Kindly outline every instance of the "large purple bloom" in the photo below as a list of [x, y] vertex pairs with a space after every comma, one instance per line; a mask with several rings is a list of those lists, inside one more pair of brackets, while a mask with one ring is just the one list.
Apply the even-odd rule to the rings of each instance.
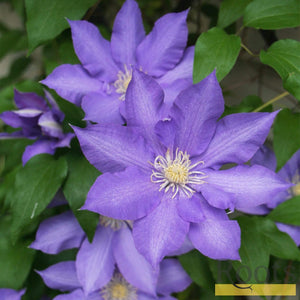
[[152, 31], [146, 37], [144, 29], [140, 10], [135, 0], [126, 0], [116, 17], [110, 42], [102, 37], [97, 27], [86, 21], [69, 21], [71, 27], [73, 42], [76, 54], [81, 61], [81, 65], [62, 65], [55, 69], [42, 83], [53, 89], [61, 96], [77, 105], [81, 105], [86, 114], [85, 119], [101, 123], [124, 123], [118, 108], [124, 99], [128, 85], [131, 80], [133, 68], [137, 68], [157, 79], [163, 88], [166, 95], [165, 102], [170, 103], [180, 91], [192, 83], [192, 75], [194, 47], [186, 48], [188, 31], [186, 21], [188, 10], [180, 13], [171, 13], [163, 16], [156, 22]]
[[[293, 197], [300, 195], [300, 150], [298, 150], [290, 159], [280, 170], [278, 174], [281, 178], [287, 182], [294, 184], [295, 185], [280, 193], [274, 197], [273, 201], [259, 206], [248, 209], [242, 210], [247, 213], [260, 215], [267, 214], [273, 209], [281, 203]], [[274, 171], [276, 170], [276, 158], [274, 152], [267, 147], [263, 145], [255, 154], [251, 161], [252, 164], [257, 164], [262, 165]], [[297, 226], [280, 223], [276, 223], [278, 229], [289, 234], [298, 246], [300, 245], [300, 226]]]
[[81, 230], [75, 218], [69, 211], [60, 215], [50, 218], [42, 223], [37, 233], [37, 237], [31, 247], [49, 253], [56, 253], [69, 248], [80, 247], [75, 261], [69, 261], [58, 263], [39, 273], [49, 287], [63, 291], [70, 291], [71, 293], [58, 296], [54, 299], [90, 299], [131, 299], [145, 300], [150, 299], [175, 299], [170, 297], [170, 293], [182, 291], [192, 282], [176, 260], [173, 259], [162, 261], [159, 272], [154, 270], [142, 255], [138, 253], [134, 245], [131, 229], [128, 226], [127, 222], [120, 221], [100, 216], [100, 224], [97, 229], [92, 243], [90, 243]]
[[84, 208], [115, 219], [134, 220], [133, 235], [137, 249], [155, 267], [169, 253], [179, 248], [185, 239], [187, 234], [194, 246], [202, 253], [214, 259], [239, 259], [240, 229], [237, 221], [229, 220], [225, 210], [230, 209], [256, 206], [271, 201], [276, 194], [290, 186], [272, 171], [261, 166], [251, 166], [241, 165], [225, 170], [218, 170], [221, 165], [228, 163], [240, 164], [249, 160], [266, 138], [276, 113], [245, 113], [230, 115], [218, 121], [223, 112], [224, 104], [221, 90], [214, 72], [199, 83], [181, 92], [177, 97], [166, 119], [162, 89], [152, 78], [139, 71], [134, 71], [132, 80], [127, 91], [123, 114], [127, 122], [127, 127], [116, 125], [92, 125], [84, 129], [74, 128], [84, 154], [90, 162], [104, 174], [99, 177], [90, 190]]
[[34, 93], [23, 93], [15, 90], [14, 99], [17, 110], [7, 111], [0, 114], [0, 118], [8, 125], [15, 128], [21, 128], [20, 130], [10, 134], [8, 133], [0, 133], [0, 139], [15, 138], [27, 138], [37, 140], [31, 145], [27, 146], [23, 154], [22, 160], [24, 165], [33, 156], [43, 153], [54, 154], [56, 148], [69, 146], [71, 140], [75, 135], [72, 133], [63, 133], [61, 125], [64, 118], [64, 114], [59, 108], [52, 96], [45, 90], [45, 94], [48, 102], [40, 96]]
[[2, 288], [0, 290], [0, 300], [21, 300], [21, 299], [25, 292], [25, 289], [18, 291], [12, 289]]

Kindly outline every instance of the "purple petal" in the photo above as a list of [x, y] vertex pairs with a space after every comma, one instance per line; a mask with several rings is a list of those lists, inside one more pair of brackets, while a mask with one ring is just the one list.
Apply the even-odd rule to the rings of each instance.
[[250, 207], [246, 207], [241, 210], [243, 212], [248, 214], [259, 215], [265, 215], [269, 213], [270, 212], [270, 208], [269, 208], [265, 205], [258, 205], [260, 206]]
[[140, 291], [142, 291], [151, 295], [156, 296], [157, 275], [151, 266], [145, 259], [137, 250], [134, 244], [132, 233], [127, 227], [124, 227], [116, 232], [116, 236], [114, 242], [114, 254], [115, 258], [118, 268], [126, 280]]
[[276, 169], [276, 163], [277, 165], [276, 158], [274, 152], [269, 149], [269, 148], [263, 145], [262, 145], [251, 159], [251, 165], [255, 165], [256, 164], [261, 165], [273, 171], [277, 170]]
[[264, 142], [269, 132], [271, 126], [275, 117], [278, 112], [271, 113], [241, 113], [225, 116], [218, 124], [215, 135], [205, 153], [200, 157], [204, 162], [206, 167], [214, 166], [218, 167], [223, 164], [228, 163], [244, 163], [250, 159]]
[[278, 193], [290, 187], [291, 185], [282, 180], [276, 173], [264, 167], [257, 165], [252, 166], [240, 165], [227, 170], [215, 171], [207, 169], [204, 171], [207, 176], [205, 184], [209, 184], [230, 194], [234, 195], [235, 207], [239, 210], [243, 210], [243, 208], [252, 207], [271, 202]]
[[188, 152], [188, 154], [193, 155], [201, 154], [207, 147], [215, 131], [217, 124], [217, 120], [223, 112], [224, 106], [224, 102], [221, 89], [214, 72], [213, 72], [199, 83], [188, 88], [180, 93], [173, 105], [171, 114], [178, 124], [180, 129], [176, 136], [175, 143], [179, 150]]
[[22, 131], [16, 131], [11, 133], [1, 132], [0, 135], [0, 139], [3, 140], [12, 139], [25, 138], [24, 133], [23, 135]]
[[160, 294], [164, 295], [168, 295], [175, 292], [180, 292], [186, 289], [192, 282], [190, 278], [176, 259], [166, 259], [161, 262], [160, 267], [160, 272], [158, 280], [157, 291]]
[[98, 292], [93, 293], [87, 296], [86, 297], [81, 289], [76, 289], [78, 290], [74, 290], [72, 293], [66, 294], [62, 294], [57, 296], [52, 300], [104, 300]]
[[70, 143], [71, 141], [75, 136], [75, 134], [71, 133], [66, 133], [68, 134], [64, 134], [62, 138], [52, 146], [55, 148], [66, 147], [70, 147]]
[[22, 157], [22, 162], [24, 166], [33, 156], [40, 154], [48, 154], [52, 155], [55, 153], [55, 149], [53, 149], [53, 147], [55, 143], [51, 140], [37, 140], [35, 143], [26, 147]]
[[117, 219], [130, 220], [135, 220], [148, 214], [153, 208], [157, 206], [162, 196], [162, 194], [150, 180], [151, 175], [140, 171], [138, 168], [132, 167], [128, 167], [125, 171], [112, 174], [108, 173], [99, 176], [89, 191], [85, 205], [81, 208], [96, 212], [102, 215]]
[[38, 121], [38, 125], [42, 128], [43, 133], [49, 136], [59, 138], [63, 136], [62, 128], [61, 126], [54, 117], [52, 112], [50, 111], [48, 111], [41, 116]]
[[298, 179], [300, 167], [300, 150], [299, 150], [293, 154], [293, 155], [284, 166], [278, 173], [279, 176], [285, 180], [291, 182], [298, 183]]
[[193, 222], [197, 223], [203, 221], [205, 218], [199, 197], [196, 193], [192, 198], [188, 198], [182, 195], [180, 195], [179, 200], [177, 204], [178, 213], [182, 219], [189, 222]]
[[225, 192], [224, 190], [220, 189], [219, 190], [216, 186], [204, 183], [203, 185], [199, 186], [199, 189], [206, 200], [210, 205], [216, 208], [223, 209], [227, 209], [234, 210], [235, 204], [235, 195], [229, 192]]
[[158, 83], [160, 84], [163, 89], [165, 94], [164, 99], [165, 103], [170, 107], [180, 92], [193, 84], [193, 77], [192, 79], [193, 71], [194, 51], [194, 47], [190, 47], [185, 50], [183, 57], [179, 63], [175, 67], [169, 71], [163, 76], [157, 79]]
[[158, 77], [161, 76], [171, 69], [179, 62], [183, 55], [184, 49], [186, 47], [188, 31], [186, 20], [188, 10], [178, 13], [171, 13], [164, 16], [155, 22], [154, 28], [140, 44], [137, 49], [137, 57], [138, 65], [141, 66], [143, 71], [148, 73], [149, 75]]
[[224, 260], [228, 259], [235, 260], [239, 260], [240, 258], [238, 251], [240, 247], [241, 237], [240, 227], [236, 221], [230, 220], [226, 221], [220, 220], [209, 220], [209, 219], [197, 224], [193, 222], [190, 227], [189, 237], [191, 241], [198, 250], [203, 254], [213, 259]]
[[89, 243], [88, 239], [85, 239], [77, 255], [76, 262], [77, 275], [86, 295], [100, 289], [107, 284], [110, 280], [113, 274], [115, 261], [113, 257], [112, 247], [112, 243], [114, 235], [114, 231], [108, 227], [98, 227], [97, 229], [92, 243]]
[[185, 221], [178, 216], [176, 205], [176, 200], [172, 199], [169, 194], [164, 194], [164, 195], [159, 206], [155, 208], [152, 212], [145, 217], [134, 222], [133, 233], [135, 244], [138, 250], [151, 264], [155, 268], [156, 268], [165, 255], [180, 248], [184, 241], [189, 228], [189, 223]]
[[124, 170], [128, 166], [137, 166], [142, 169], [149, 170], [149, 162], [153, 161], [154, 155], [146, 145], [143, 138], [140, 136], [131, 128], [117, 125], [93, 125], [84, 129], [76, 127], [72, 127], [74, 130], [80, 143], [82, 151], [90, 163], [102, 172], [112, 172]]
[[20, 119], [19, 115], [12, 111], [6, 111], [2, 113], [1, 112], [0, 117], [4, 123], [14, 128], [18, 128], [22, 127], [23, 123], [21, 117]]
[[159, 145], [157, 145], [157, 137], [154, 130], [154, 127], [161, 117], [162, 108], [163, 104], [163, 98], [164, 96], [163, 91], [156, 81], [149, 76], [137, 70], [133, 70], [132, 79], [129, 85], [126, 93], [125, 110], [125, 117], [128, 126], [138, 126], [142, 134], [148, 142], [157, 147], [154, 147], [160, 149]]
[[156, 123], [154, 129], [156, 134], [159, 140], [166, 148], [173, 149], [176, 133], [177, 135], [178, 130], [178, 126], [175, 121], [175, 120], [170, 118], [166, 118]]
[[118, 69], [112, 58], [111, 54], [110, 43], [102, 37], [97, 27], [91, 23], [84, 21], [74, 21], [68, 20], [71, 27], [72, 35], [73, 42], [75, 51], [78, 57], [82, 63], [85, 69], [88, 70], [91, 75], [104, 78], [107, 82], [114, 81], [117, 77]]
[[29, 247], [51, 254], [56, 254], [64, 250], [79, 247], [85, 235], [75, 217], [71, 212], [67, 211], [67, 212], [61, 214], [47, 219], [43, 221], [40, 225], [36, 234], [36, 240]]
[[119, 124], [121, 125], [125, 123], [119, 111], [119, 109], [121, 102], [118, 98], [119, 96], [114, 92], [108, 94], [104, 93], [90, 93], [83, 98], [82, 103], [82, 108], [85, 113], [85, 120], [87, 120], [103, 124]]
[[3, 300], [21, 300], [21, 299], [25, 292], [25, 289], [18, 291], [11, 289], [5, 288], [1, 288], [0, 291], [0, 299]]
[[16, 106], [20, 109], [32, 108], [43, 111], [46, 111], [48, 108], [46, 101], [40, 96], [34, 93], [23, 92], [19, 92], [19, 91], [15, 89], [14, 92], [14, 99]]
[[43, 271], [36, 271], [43, 279], [43, 280], [48, 287], [62, 291], [71, 291], [75, 289], [80, 287], [80, 284], [77, 278], [76, 270], [74, 261], [63, 261], [51, 266]]
[[139, 8], [136, 2], [132, 0], [126, 0], [121, 9], [118, 13], [115, 19], [111, 39], [111, 49], [114, 60], [118, 63], [119, 67], [123, 67], [125, 63], [127, 66], [136, 64], [135, 52], [137, 47], [144, 38], [145, 34], [141, 13]]
[[52, 96], [48, 91], [44, 89], [44, 92], [47, 100], [51, 107], [51, 110], [53, 114], [59, 122], [62, 122], [65, 116], [63, 112], [60, 109], [54, 98]]
[[45, 79], [40, 82], [44, 84], [50, 88], [53, 89], [62, 97], [78, 106], [80, 106], [83, 96], [90, 92], [98, 92], [102, 90], [103, 83], [99, 80], [92, 77], [83, 69], [81, 65], [72, 65], [66, 64], [58, 67]]
[[279, 230], [284, 232], [288, 234], [293, 239], [297, 246], [300, 246], [300, 226], [297, 226], [280, 223], [276, 223], [277, 226]]

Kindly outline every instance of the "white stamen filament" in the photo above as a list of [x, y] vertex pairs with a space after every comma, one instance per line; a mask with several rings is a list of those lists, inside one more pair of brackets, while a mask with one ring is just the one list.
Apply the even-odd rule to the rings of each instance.
[[117, 75], [118, 79], [113, 84], [116, 89], [116, 92], [120, 94], [119, 100], [124, 101], [125, 99], [125, 95], [129, 84], [132, 78], [132, 68], [128, 69], [126, 65], [124, 65], [124, 68], [125, 72], [119, 71]]
[[207, 177], [203, 172], [199, 171], [192, 171], [197, 165], [205, 163], [202, 160], [192, 165], [189, 156], [186, 152], [179, 151], [177, 147], [175, 155], [175, 159], [173, 159], [173, 155], [170, 153], [170, 149], [167, 150], [165, 157], [160, 155], [156, 157], [153, 164], [152, 164], [155, 170], [152, 171], [151, 180], [154, 183], [159, 183], [160, 185], [159, 191], [165, 189], [165, 193], [171, 190], [173, 194], [172, 198], [174, 198], [178, 193], [180, 189], [186, 196], [191, 197], [195, 191], [188, 184], [202, 184], [206, 182], [203, 179]]

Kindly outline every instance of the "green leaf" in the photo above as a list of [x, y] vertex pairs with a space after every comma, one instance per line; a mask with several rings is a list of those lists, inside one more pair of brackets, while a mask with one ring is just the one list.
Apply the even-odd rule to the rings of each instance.
[[72, 20], [81, 19], [85, 13], [97, 0], [75, 0], [71, 1], [67, 0], [52, 0], [45, 3], [44, 1], [36, 0], [25, 0], [27, 19], [26, 25], [28, 36], [29, 52], [31, 52], [39, 45], [57, 36], [65, 29], [69, 27], [66, 17]]
[[195, 50], [194, 71], [193, 75], [194, 83], [196, 83], [200, 81], [208, 75], [216, 68], [216, 75], [219, 81], [228, 74], [234, 65], [239, 53], [240, 49], [241, 41], [239, 37], [234, 35], [228, 35], [224, 30], [215, 27], [211, 29], [207, 32], [201, 34], [196, 43]]
[[271, 212], [268, 216], [271, 220], [283, 223], [300, 226], [300, 217], [299, 219], [300, 213], [300, 196], [298, 196], [284, 202], [279, 205], [273, 210]]
[[12, 30], [0, 36], [0, 46], [1, 44], [0, 51], [0, 59], [2, 59], [6, 54], [21, 50], [26, 49], [26, 39], [23, 31]]
[[223, 28], [227, 27], [228, 26], [237, 20], [242, 16], [244, 12], [246, 7], [252, 0], [242, 0], [238, 1], [234, 0], [225, 0], [221, 2], [219, 13], [217, 26]]
[[263, 29], [278, 29], [290, 27], [296, 27], [300, 25], [300, 0], [255, 0], [247, 6], [245, 11], [244, 18], [244, 24], [245, 26]]
[[200, 286], [206, 288], [213, 289], [214, 280], [209, 268], [209, 265], [206, 257], [201, 254], [196, 250], [194, 250], [186, 254], [179, 256], [179, 260], [183, 267], [191, 278], [196, 283]]
[[283, 81], [284, 88], [294, 95], [294, 96], [300, 100], [300, 42], [290, 39], [284, 39], [286, 40], [281, 40], [274, 43], [272, 45], [267, 51], [261, 51], [260, 56], [261, 62], [270, 66], [275, 69], [280, 76]]
[[32, 263], [34, 258], [35, 251], [27, 247], [29, 243], [19, 242], [14, 245], [11, 243], [9, 235], [10, 220], [6, 217], [2, 217], [0, 225], [0, 271], [0, 288], [7, 288], [18, 289], [22, 288], [23, 284], [27, 277], [31, 268]]
[[89, 211], [83, 210], [82, 211], [78, 210], [84, 203], [86, 199], [87, 194], [92, 185], [96, 179], [101, 173], [96, 169], [85, 159], [83, 155], [79, 155], [71, 152], [67, 157], [69, 172], [68, 176], [63, 188], [63, 192], [73, 212], [81, 226], [86, 233], [90, 241], [92, 240], [96, 227], [99, 222], [99, 215], [95, 213]]
[[241, 262], [233, 261], [233, 266], [240, 277], [247, 283], [263, 283], [266, 281], [268, 274], [268, 269], [270, 254], [280, 258], [295, 260], [300, 260], [300, 252], [296, 245], [289, 235], [279, 230], [273, 221], [266, 218], [258, 217], [244, 217], [237, 218], [241, 228], [242, 236], [241, 246], [240, 250]]
[[281, 169], [284, 165], [290, 158], [300, 147], [300, 113], [293, 113], [288, 109], [284, 109], [278, 114], [275, 120], [274, 127], [274, 138], [273, 142], [275, 155], [277, 160], [277, 170]]
[[273, 221], [265, 218], [257, 218], [257, 223], [259, 227], [259, 230], [263, 233], [265, 241], [268, 247], [271, 254], [279, 258], [295, 260], [300, 260], [300, 251], [295, 243], [289, 235], [279, 230]]
[[11, 206], [13, 217], [13, 223], [11, 228], [13, 239], [17, 238], [22, 230], [23, 227], [31, 223], [36, 217], [42, 213], [53, 198], [60, 187], [67, 174], [67, 164], [64, 158], [60, 158], [56, 160], [50, 155], [46, 154], [42, 154], [36, 156], [29, 160], [23, 169], [16, 176], [15, 190], [12, 196], [12, 206]]
[[238, 221], [241, 228], [241, 247], [239, 252], [241, 258], [241, 262], [235, 260], [232, 264], [238, 275], [245, 283], [265, 283], [267, 276], [267, 270], [269, 263], [269, 250], [266, 246], [264, 236], [259, 227], [259, 224], [255, 218], [244, 217], [240, 217]]

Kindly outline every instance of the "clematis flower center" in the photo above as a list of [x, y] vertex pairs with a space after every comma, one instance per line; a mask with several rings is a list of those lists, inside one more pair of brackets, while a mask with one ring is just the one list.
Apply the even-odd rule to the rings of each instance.
[[109, 227], [116, 231], [117, 230], [119, 230], [123, 225], [123, 221], [119, 220], [104, 216], [101, 215], [100, 218], [100, 224], [105, 227]]
[[300, 181], [299, 183], [292, 187], [292, 192], [293, 196], [299, 196], [300, 194]]
[[119, 100], [124, 101], [125, 99], [125, 95], [129, 84], [132, 78], [132, 68], [128, 69], [126, 65], [124, 65], [124, 68], [125, 72], [124, 72], [120, 70], [117, 75], [118, 79], [114, 82], [114, 87], [116, 88], [116, 92], [120, 94]]
[[207, 177], [203, 172], [199, 171], [193, 171], [194, 168], [200, 164], [204, 164], [203, 160], [191, 165], [191, 162], [189, 156], [186, 152], [180, 151], [177, 147], [175, 154], [175, 158], [173, 158], [173, 153], [170, 152], [170, 149], [167, 150], [165, 157], [160, 155], [156, 157], [153, 164], [154, 170], [152, 170], [151, 181], [154, 183], [159, 183], [160, 185], [159, 191], [165, 189], [165, 193], [171, 190], [173, 194], [172, 198], [174, 198], [180, 190], [190, 198], [195, 191], [188, 184], [202, 184], [206, 182], [203, 179]]
[[109, 283], [102, 289], [100, 293], [104, 300], [137, 300], [137, 290], [125, 280], [125, 278], [119, 273], [115, 273], [113, 277]]

